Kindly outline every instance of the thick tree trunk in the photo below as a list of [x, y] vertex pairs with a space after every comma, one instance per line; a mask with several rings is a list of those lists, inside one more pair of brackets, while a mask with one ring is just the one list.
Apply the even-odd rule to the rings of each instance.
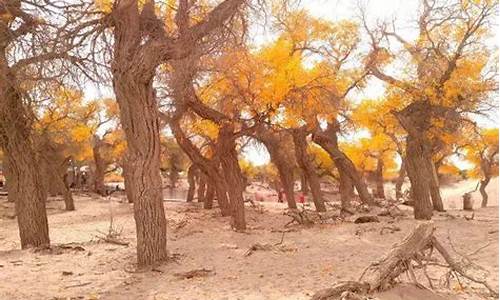
[[[125, 174], [128, 193], [127, 195], [134, 204], [134, 218], [136, 223], [137, 241], [137, 257], [139, 266], [151, 265], [167, 258], [166, 241], [166, 220], [163, 205], [162, 182], [160, 172], [160, 147], [159, 128], [157, 104], [152, 86], [152, 79], [154, 72], [146, 75], [142, 72], [136, 73], [127, 61], [119, 61], [115, 55], [115, 61], [113, 73], [113, 83], [116, 96], [120, 109], [120, 116], [121, 124], [125, 133], [127, 142], [127, 170]], [[125, 69], [118, 68], [119, 63]]]
[[401, 199], [403, 195], [402, 192], [402, 187], [404, 183], [405, 177], [406, 179], [406, 165], [405, 158], [401, 156], [402, 160], [399, 172], [398, 177], [396, 180], [395, 186], [396, 200], [397, 200]]
[[383, 173], [384, 163], [382, 158], [381, 157], [377, 159], [377, 164], [375, 178], [376, 176], [376, 197], [379, 198], [385, 199], [384, 182]]
[[2, 48], [0, 60], [0, 145], [8, 162], [7, 182], [9, 180], [9, 198], [15, 202], [15, 208], [17, 217], [22, 248], [45, 246], [50, 244], [47, 217], [45, 206], [46, 196], [43, 186], [41, 175], [33, 145], [31, 133], [31, 125], [27, 115], [20, 92], [21, 88], [12, 85], [17, 80], [10, 70]]
[[226, 182], [227, 191], [229, 196], [232, 216], [232, 224], [236, 230], [245, 230], [246, 226], [244, 206], [242, 173], [239, 165], [234, 138], [234, 125], [230, 123], [224, 123], [219, 130], [217, 145], [217, 155], [220, 160]]
[[307, 151], [307, 142], [306, 138], [307, 134], [305, 128], [293, 129], [293, 139], [295, 147], [296, 159], [298, 164], [303, 171], [312, 193], [313, 197], [313, 201], [315, 205], [316, 211], [321, 212], [326, 212], [326, 207], [322, 195], [319, 177], [316, 172], [314, 166], [311, 161], [311, 159]]
[[369, 205], [373, 205], [373, 199], [368, 190], [367, 186], [362, 177], [357, 170], [354, 164], [345, 153], [342, 152], [339, 147], [337, 137], [337, 133], [339, 129], [339, 124], [336, 122], [333, 124], [329, 122], [325, 131], [317, 130], [313, 135], [313, 141], [322, 147], [331, 157], [338, 169], [342, 169], [344, 173], [348, 175], [355, 187], [362, 202]]
[[432, 217], [432, 212], [433, 208], [430, 193], [430, 176], [433, 175], [428, 173], [428, 168], [424, 167], [428, 164], [427, 156], [425, 154], [425, 146], [420, 139], [409, 136], [407, 137], [406, 162], [406, 170], [411, 183], [411, 195], [414, 202], [414, 213], [415, 219], [419, 219], [430, 220]]
[[486, 188], [489, 183], [491, 179], [489, 176], [480, 181], [480, 185], [479, 190], [481, 194], [482, 198], [481, 207], [487, 207], [488, 201], [488, 193], [486, 192]]

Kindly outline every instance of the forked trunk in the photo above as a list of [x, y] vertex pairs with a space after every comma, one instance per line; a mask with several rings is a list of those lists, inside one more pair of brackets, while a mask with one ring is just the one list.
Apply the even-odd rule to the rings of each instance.
[[307, 151], [307, 142], [306, 138], [307, 134], [305, 128], [293, 129], [293, 139], [294, 143], [297, 162], [300, 167], [303, 171], [310, 188], [313, 197], [313, 201], [315, 205], [316, 211], [321, 212], [326, 212], [326, 207], [322, 195], [319, 177], [316, 172], [314, 166], [311, 161], [311, 159]]

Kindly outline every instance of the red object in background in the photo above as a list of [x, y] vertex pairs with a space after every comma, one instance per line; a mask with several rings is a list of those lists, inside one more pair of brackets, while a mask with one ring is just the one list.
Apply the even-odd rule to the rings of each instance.
[[302, 193], [301, 193], [298, 198], [300, 204], [301, 202], [302, 204], [305, 203], [305, 195]]

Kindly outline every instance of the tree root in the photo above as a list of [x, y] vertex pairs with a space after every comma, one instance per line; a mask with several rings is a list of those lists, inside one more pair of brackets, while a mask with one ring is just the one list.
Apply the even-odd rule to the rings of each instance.
[[[403, 273], [407, 273], [413, 283], [420, 287], [426, 287], [419, 283], [415, 274], [416, 269], [421, 269], [428, 281], [430, 288], [433, 289], [432, 279], [429, 276], [426, 269], [428, 265], [441, 266], [449, 269], [448, 283], [451, 275], [455, 275], [458, 281], [460, 276], [471, 281], [482, 285], [487, 288], [492, 296], [498, 297], [498, 291], [488, 284], [486, 278], [488, 274], [480, 267], [472, 263], [470, 259], [463, 255], [451, 254], [437, 239], [434, 235], [435, 228], [433, 222], [425, 222], [419, 224], [408, 236], [399, 243], [392, 247], [390, 251], [383, 257], [379, 260], [368, 265], [362, 273], [358, 281], [343, 282], [336, 284], [330, 288], [319, 291], [314, 295], [312, 299], [317, 300], [324, 300], [343, 299], [343, 292], [353, 293], [360, 296], [387, 289], [394, 285], [396, 279]], [[434, 248], [446, 262], [442, 264], [436, 262], [432, 257]]]

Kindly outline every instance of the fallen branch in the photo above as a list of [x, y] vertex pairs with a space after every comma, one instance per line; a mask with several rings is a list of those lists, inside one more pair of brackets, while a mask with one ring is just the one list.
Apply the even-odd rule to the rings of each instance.
[[175, 273], [174, 276], [179, 278], [180, 279], [191, 279], [197, 277], [206, 277], [214, 274], [214, 270], [212, 270], [203, 268], [201, 269], [197, 269], [185, 272]]

